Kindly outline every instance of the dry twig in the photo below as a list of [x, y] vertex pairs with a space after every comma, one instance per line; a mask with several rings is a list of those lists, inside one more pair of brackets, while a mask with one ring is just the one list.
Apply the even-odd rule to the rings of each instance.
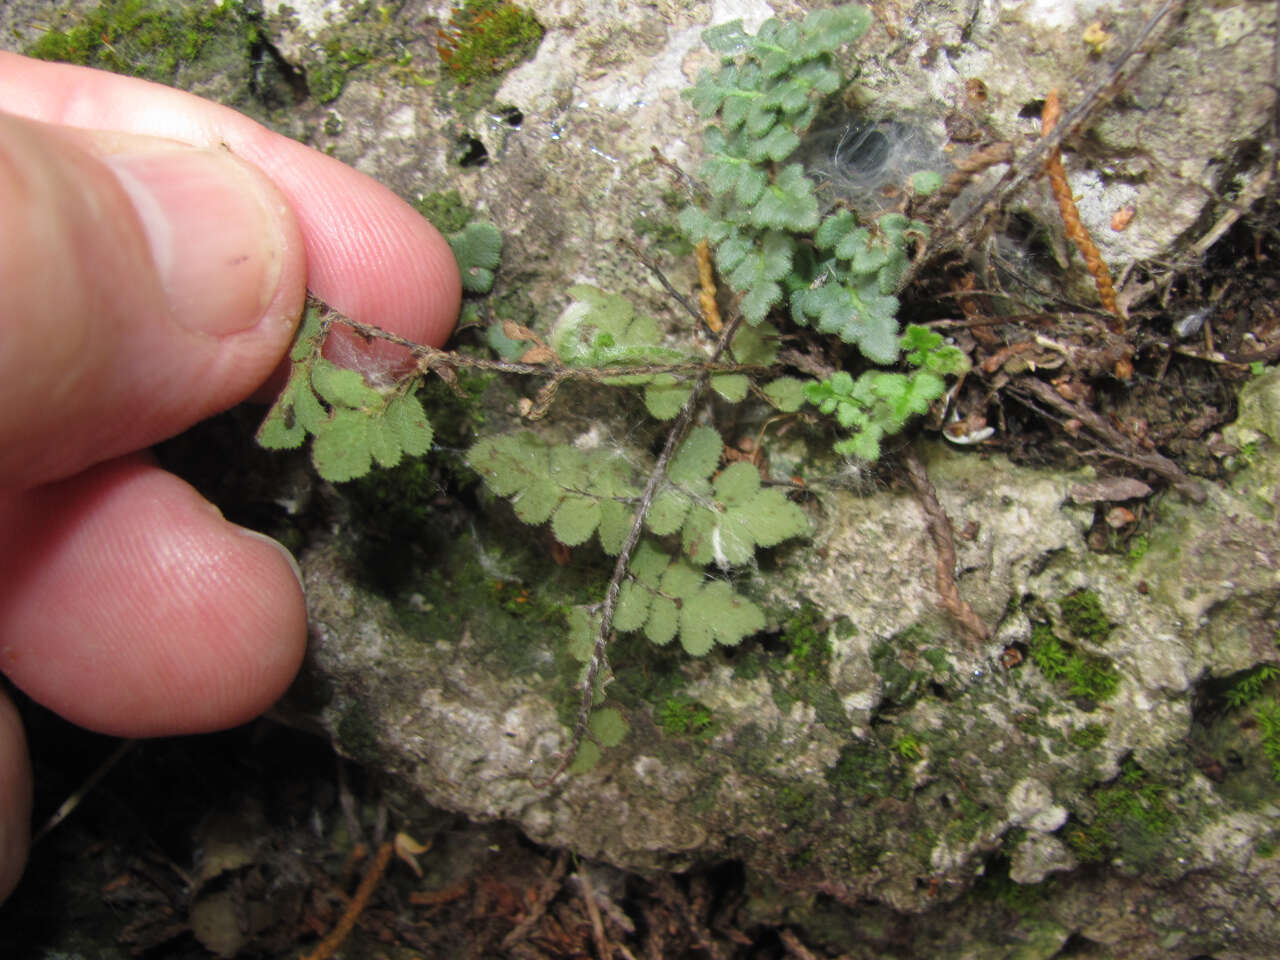
[[817, 956], [807, 949], [796, 934], [791, 929], [782, 929], [779, 935], [784, 947], [787, 951], [788, 955], [796, 960], [817, 960]]
[[926, 528], [935, 546], [937, 591], [942, 603], [961, 625], [970, 641], [975, 646], [984, 642], [990, 637], [991, 630], [961, 596], [954, 578], [956, 558], [953, 533], [949, 519], [936, 496], [936, 492], [923, 464], [913, 449], [907, 447], [903, 456], [909, 479], [925, 514]]
[[30, 842], [32, 846], [38, 843], [70, 815], [84, 798], [97, 784], [137, 743], [133, 738], [121, 741], [108, 757], [94, 770], [81, 786], [72, 793], [34, 834]]
[[319, 943], [313, 951], [303, 956], [300, 960], [327, 960], [337, 951], [351, 931], [386, 869], [394, 850], [393, 842], [387, 841], [380, 846], [372, 863], [362, 879], [343, 914], [332, 932]]
[[1197, 504], [1205, 502], [1207, 496], [1203, 488], [1188, 476], [1172, 461], [1158, 453], [1141, 451], [1123, 434], [1095, 412], [1072, 402], [1063, 397], [1048, 383], [1030, 376], [1011, 382], [1008, 388], [1017, 395], [1021, 394], [1025, 403], [1028, 396], [1052, 407], [1069, 417], [1078, 421], [1093, 434], [1111, 446], [1109, 454], [1147, 470], [1167, 480]]
[[568, 865], [568, 852], [561, 850], [552, 869], [540, 886], [535, 900], [525, 917], [504, 938], [500, 945], [502, 950], [509, 951], [517, 944], [524, 939], [545, 914], [548, 906], [559, 890]]
[[612, 952], [605, 935], [603, 923], [588, 871], [585, 867], [580, 867], [576, 875], [591, 925], [593, 942], [598, 956], [601, 960], [609, 960]]
[[1144, 62], [1147, 55], [1143, 48], [1163, 19], [1186, 0], [1166, 0], [1146, 22], [1137, 36], [1104, 77], [1100, 78], [1086, 93], [1080, 104], [1073, 108], [1048, 136], [1042, 137], [1020, 162], [1012, 166], [1006, 173], [967, 213], [951, 226], [935, 235], [924, 254], [913, 263], [896, 285], [899, 292], [913, 282], [925, 263], [933, 261], [938, 253], [950, 247], [961, 233], [972, 223], [982, 221], [998, 208], [1006, 199], [1039, 174], [1050, 154], [1059, 148], [1064, 139], [1074, 134]]

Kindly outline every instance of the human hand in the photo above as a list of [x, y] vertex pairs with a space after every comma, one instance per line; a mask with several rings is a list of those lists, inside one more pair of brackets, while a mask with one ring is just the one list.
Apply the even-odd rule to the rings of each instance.
[[[0, 637], [0, 669], [34, 699], [79, 725], [124, 737], [208, 731], [242, 722], [260, 713], [285, 690], [305, 648], [305, 607], [291, 558], [279, 545], [226, 521], [186, 483], [161, 470], [140, 450], [248, 397], [267, 380], [286, 352], [308, 288], [343, 313], [424, 343], [442, 344], [456, 319], [461, 286], [448, 244], [415, 212], [379, 183], [219, 105], [146, 82], [0, 53], [0, 138]], [[30, 815], [30, 768], [17, 711], [0, 693], [0, 901], [13, 889], [25, 861]]]

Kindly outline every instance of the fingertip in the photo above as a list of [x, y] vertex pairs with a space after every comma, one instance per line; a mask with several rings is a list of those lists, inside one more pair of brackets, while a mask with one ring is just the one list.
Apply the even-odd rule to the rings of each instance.
[[327, 156], [290, 144], [306, 152], [287, 165], [276, 152], [252, 151], [251, 158], [270, 173], [293, 204], [306, 239], [310, 289], [317, 297], [351, 319], [375, 325], [418, 343], [441, 347], [451, 334], [459, 312], [462, 293], [461, 277], [450, 245], [433, 225], [390, 189]]
[[13, 702], [0, 690], [0, 902], [4, 901], [17, 885], [24, 868], [29, 848], [32, 801], [32, 780], [30, 763], [21, 721]]
[[34, 699], [83, 727], [119, 736], [143, 736], [210, 731], [243, 722], [261, 713], [284, 692], [302, 660], [306, 639], [306, 610], [299, 583], [279, 548], [227, 521], [190, 486], [136, 456], [98, 466], [72, 479], [14, 497], [0, 505], [0, 527], [11, 549], [0, 561], [0, 667]]
[[265, 172], [288, 200], [302, 229], [308, 262], [308, 285], [320, 298], [351, 318], [386, 329], [414, 341], [439, 347], [446, 341], [456, 321], [461, 300], [461, 279], [451, 249], [436, 229], [394, 192], [336, 159], [272, 131], [229, 108], [156, 84], [71, 65], [46, 63], [0, 53], [0, 99], [11, 112], [51, 123], [171, 138], [210, 149], [226, 149]]

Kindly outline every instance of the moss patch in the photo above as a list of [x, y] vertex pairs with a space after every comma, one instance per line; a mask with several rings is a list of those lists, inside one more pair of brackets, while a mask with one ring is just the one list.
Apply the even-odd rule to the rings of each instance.
[[464, 85], [498, 76], [534, 53], [543, 35], [543, 28], [529, 11], [505, 0], [466, 0], [454, 9], [448, 23], [438, 34], [437, 49], [446, 70], [457, 83]]
[[1094, 789], [1088, 797], [1092, 810], [1069, 822], [1062, 830], [1064, 839], [1080, 859], [1087, 862], [1119, 860], [1129, 869], [1143, 870], [1155, 868], [1159, 862], [1178, 855], [1170, 849], [1169, 838], [1179, 819], [1170, 785], [1150, 775], [1132, 759], [1127, 759], [1115, 779]]
[[662, 732], [668, 736], [681, 737], [707, 738], [714, 734], [716, 726], [711, 710], [699, 701], [680, 696], [667, 697], [656, 709], [654, 718]]
[[254, 29], [243, 17], [241, 5], [225, 2], [216, 6], [167, 4], [146, 0], [106, 0], [84, 14], [78, 23], [65, 23], [65, 29], [51, 28], [23, 51], [28, 55], [40, 59], [90, 66], [172, 85], [180, 67], [210, 52], [210, 48], [230, 46], [243, 58]]
[[1115, 625], [1108, 619], [1095, 592], [1087, 590], [1082, 590], [1061, 598], [1058, 603], [1064, 622], [1074, 637], [1080, 640], [1099, 644], [1105, 642]]
[[1083, 653], [1059, 639], [1048, 624], [1035, 624], [1028, 645], [1029, 657], [1047, 679], [1064, 688], [1067, 695], [1088, 704], [1102, 702], [1114, 695], [1119, 686], [1120, 676], [1114, 665], [1108, 658]]

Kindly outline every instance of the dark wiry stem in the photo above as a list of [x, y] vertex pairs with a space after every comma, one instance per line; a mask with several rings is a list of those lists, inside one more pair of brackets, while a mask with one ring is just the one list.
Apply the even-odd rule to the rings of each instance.
[[[585, 675], [582, 681], [580, 706], [569, 744], [555, 770], [536, 786], [541, 790], [552, 784], [568, 766], [577, 752], [587, 731], [590, 715], [595, 698], [595, 684], [601, 672], [607, 665], [607, 649], [620, 591], [629, 569], [631, 556], [640, 539], [644, 521], [677, 447], [691, 423], [713, 371], [709, 364], [699, 376], [667, 435], [664, 445], [641, 495], [633, 521], [619, 553], [600, 608], [599, 625]], [[713, 352], [710, 363], [714, 365], [727, 347], [741, 323], [742, 317], [738, 312], [725, 326]]]

